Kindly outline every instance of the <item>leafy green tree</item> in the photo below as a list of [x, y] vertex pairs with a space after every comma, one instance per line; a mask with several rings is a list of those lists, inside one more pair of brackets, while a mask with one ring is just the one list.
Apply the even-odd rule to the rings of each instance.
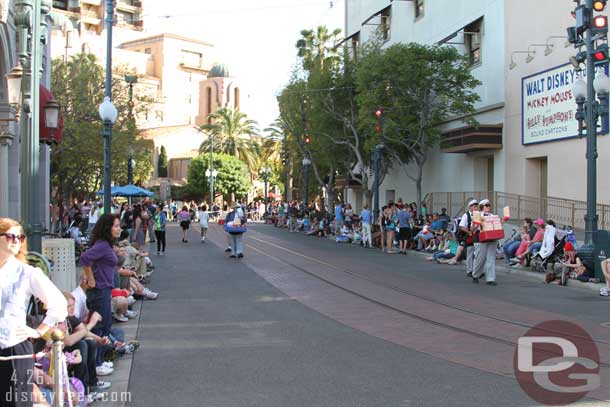
[[164, 146], [162, 145], [160, 149], [160, 151], [158, 159], [158, 176], [161, 177], [167, 177], [168, 175], [168, 160], [166, 150]]
[[[479, 98], [474, 89], [481, 83], [471, 75], [469, 61], [453, 47], [430, 46], [411, 43], [407, 44], [396, 44], [383, 50], [378, 49], [368, 53], [360, 60], [356, 71], [357, 101], [359, 106], [360, 126], [373, 134], [377, 119], [372, 112], [381, 107], [383, 114], [381, 141], [385, 144], [384, 151], [389, 159], [401, 167], [416, 185], [418, 203], [422, 200], [421, 186], [423, 175], [423, 169], [431, 149], [438, 145], [441, 133], [439, 126], [451, 117], [470, 117], [474, 111], [474, 105]], [[414, 173], [409, 172], [408, 167], [410, 163], [416, 164]], [[466, 120], [476, 124], [471, 118]]]
[[260, 154], [260, 146], [256, 139], [252, 138], [259, 135], [259, 130], [257, 124], [254, 120], [249, 119], [245, 113], [229, 108], [222, 108], [209, 115], [213, 123], [202, 125], [199, 129], [210, 136], [201, 145], [199, 149], [200, 153], [209, 152], [213, 141], [214, 151], [230, 154], [242, 161], [246, 163], [247, 167], [250, 172], [256, 171], [256, 159]]
[[[215, 193], [225, 195], [246, 196], [252, 185], [248, 172], [248, 168], [240, 159], [228, 154], [219, 153], [214, 155], [214, 168], [218, 173], [215, 182]], [[205, 172], [210, 166], [210, 159], [209, 154], [205, 153], [196, 157], [192, 160], [190, 165], [187, 179], [190, 190], [197, 193], [202, 194], [210, 192], [209, 178], [205, 177]]]
[[[51, 182], [57, 193], [57, 198], [76, 195], [90, 196], [100, 189], [103, 179], [104, 153], [101, 121], [99, 117], [98, 108], [104, 96], [105, 73], [93, 54], [82, 53], [71, 57], [67, 62], [60, 58], [53, 61], [52, 65], [51, 86], [55, 97], [61, 107], [64, 125], [61, 144], [51, 149]], [[124, 72], [116, 72], [113, 82], [113, 102], [119, 113], [118, 118], [113, 127], [112, 150], [112, 179], [117, 183], [125, 183], [127, 179], [127, 165], [130, 149], [134, 151], [137, 164], [134, 173], [135, 182], [144, 183], [152, 172], [151, 154], [153, 149], [148, 141], [138, 139], [128, 115], [129, 103], [126, 83], [122, 80]], [[134, 100], [134, 111], [136, 115], [148, 109], [151, 101], [146, 98], [135, 95]]]

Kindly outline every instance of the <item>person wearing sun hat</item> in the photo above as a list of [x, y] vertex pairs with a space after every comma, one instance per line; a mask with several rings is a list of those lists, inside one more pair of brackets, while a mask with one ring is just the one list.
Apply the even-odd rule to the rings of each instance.
[[474, 199], [468, 202], [468, 209], [463, 215], [458, 225], [460, 230], [459, 237], [459, 243], [466, 251], [466, 268], [467, 276], [471, 277], [474, 267], [474, 253], [475, 255], [473, 240], [472, 224], [473, 212], [478, 209], [478, 201]]
[[[472, 279], [473, 283], [478, 283], [481, 276], [485, 274], [487, 285], [494, 286], [498, 284], [495, 281], [495, 273], [496, 251], [497, 241], [491, 241], [483, 242], [479, 241], [480, 225], [473, 225], [475, 232], [474, 236], [475, 256], [474, 269], [472, 273]], [[479, 207], [482, 218], [494, 215], [491, 212], [491, 204], [488, 199], [484, 199], [479, 202]]]

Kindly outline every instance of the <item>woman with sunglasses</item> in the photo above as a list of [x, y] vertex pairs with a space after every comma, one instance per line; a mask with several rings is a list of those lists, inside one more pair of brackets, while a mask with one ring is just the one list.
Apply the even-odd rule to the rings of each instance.
[[[29, 266], [25, 261], [27, 250], [26, 238], [23, 229], [18, 222], [8, 218], [0, 218], [0, 356], [33, 355], [33, 347], [29, 339], [36, 339], [45, 335], [56, 323], [65, 319], [67, 315], [67, 303], [61, 292], [46, 276], [40, 269]], [[33, 358], [14, 360], [10, 362], [0, 362], [0, 406], [32, 406], [32, 373], [34, 369]], [[45, 304], [46, 314], [41, 324], [35, 329], [26, 326], [27, 309], [32, 294]]]
[[[497, 241], [480, 242], [479, 239], [480, 226], [473, 224], [474, 232], [474, 245], [475, 249], [474, 258], [474, 269], [472, 275], [472, 279], [473, 283], [478, 283], [481, 276], [485, 274], [487, 285], [494, 286], [498, 284], [495, 281], [495, 273], [496, 251]], [[482, 217], [487, 217], [492, 215], [491, 210], [491, 205], [489, 199], [484, 199], [479, 202], [479, 207]]]
[[[98, 220], [92, 233], [91, 248], [82, 254], [80, 258], [84, 273], [87, 278], [87, 307], [91, 313], [96, 312], [100, 314], [103, 319], [90, 331], [101, 337], [107, 337], [110, 333], [112, 318], [111, 292], [114, 285], [114, 274], [118, 263], [118, 259], [113, 249], [114, 242], [118, 240], [121, 233], [120, 222], [118, 216], [113, 214], [104, 214]], [[103, 350], [101, 346], [98, 350], [97, 366], [103, 364]]]

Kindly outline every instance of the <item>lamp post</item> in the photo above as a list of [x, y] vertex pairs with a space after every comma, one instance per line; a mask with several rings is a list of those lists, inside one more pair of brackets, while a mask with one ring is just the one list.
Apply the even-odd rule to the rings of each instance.
[[110, 99], [107, 95], [101, 105], [100, 104], [99, 111], [100, 117], [103, 123], [104, 135], [104, 213], [107, 214], [111, 213], [111, 147], [112, 127], [117, 118], [118, 114], [117, 110], [110, 100]]
[[311, 160], [307, 157], [302, 158], [302, 163], [304, 170], [305, 180], [304, 201], [305, 206], [309, 205], [308, 204], [308, 200], [309, 178], [309, 169], [311, 164]]
[[380, 212], [380, 201], [379, 196], [380, 178], [381, 164], [382, 150], [384, 146], [382, 143], [376, 145], [373, 154], [374, 178], [374, 218], [373, 222], [376, 224], [379, 218]]
[[205, 172], [206, 177], [208, 178], [210, 183], [210, 187], [211, 207], [213, 206], [214, 200], [214, 188], [215, 180], [218, 174], [218, 170], [208, 168]]
[[111, 213], [111, 151], [112, 127], [117, 118], [118, 113], [111, 101], [112, 97], [112, 34], [114, 7], [114, 0], [106, 0], [105, 4], [106, 14], [106, 61], [105, 84], [105, 98], [99, 108], [100, 117], [103, 123], [104, 145], [104, 205], [103, 209], [105, 214]]
[[129, 151], [128, 160], [127, 165], [128, 163], [128, 168], [127, 183], [129, 184], [133, 184], [133, 178], [134, 174], [133, 173], [136, 163], [135, 159], [134, 158], [134, 151], [130, 147]]

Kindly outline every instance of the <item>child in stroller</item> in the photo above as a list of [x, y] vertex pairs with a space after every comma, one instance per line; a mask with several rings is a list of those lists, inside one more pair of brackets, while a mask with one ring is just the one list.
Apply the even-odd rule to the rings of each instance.
[[531, 262], [533, 270], [540, 272], [546, 272], [549, 264], [553, 270], [555, 263], [559, 262], [563, 255], [566, 239], [570, 231], [562, 230], [558, 230], [555, 224], [552, 220], [548, 220], [546, 223], [545, 231], [542, 245], [539, 252], [534, 255]]

